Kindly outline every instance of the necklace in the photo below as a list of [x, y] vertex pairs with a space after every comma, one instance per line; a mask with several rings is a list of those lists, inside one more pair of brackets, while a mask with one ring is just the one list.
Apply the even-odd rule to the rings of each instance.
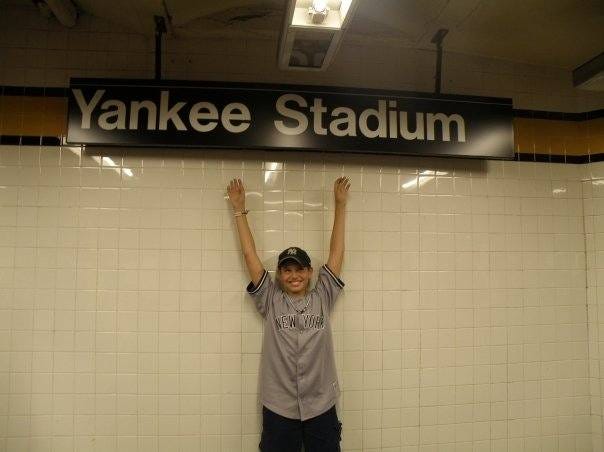
[[301, 314], [305, 312], [305, 311], [308, 307], [310, 302], [310, 298], [306, 294], [303, 298], [303, 300], [306, 300], [306, 303], [302, 309], [298, 309], [294, 304], [289, 295], [285, 292], [283, 292], [286, 300], [293, 309], [299, 314]]

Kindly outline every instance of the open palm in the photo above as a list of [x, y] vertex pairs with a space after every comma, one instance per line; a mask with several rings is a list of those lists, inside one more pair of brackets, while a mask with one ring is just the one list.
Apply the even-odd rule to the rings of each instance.
[[334, 183], [334, 195], [336, 204], [346, 203], [349, 189], [351, 185], [348, 177], [338, 177]]
[[234, 210], [240, 211], [245, 209], [245, 189], [241, 180], [242, 179], [232, 179], [229, 183], [227, 187], [227, 193]]

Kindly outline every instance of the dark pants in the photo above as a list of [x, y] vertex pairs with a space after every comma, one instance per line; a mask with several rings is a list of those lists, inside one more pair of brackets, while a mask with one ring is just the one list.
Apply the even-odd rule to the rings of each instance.
[[322, 414], [313, 418], [304, 421], [286, 418], [275, 413], [263, 406], [263, 429], [259, 449], [264, 452], [300, 452], [303, 443], [305, 452], [340, 452], [341, 430], [341, 424], [338, 420], [335, 405]]

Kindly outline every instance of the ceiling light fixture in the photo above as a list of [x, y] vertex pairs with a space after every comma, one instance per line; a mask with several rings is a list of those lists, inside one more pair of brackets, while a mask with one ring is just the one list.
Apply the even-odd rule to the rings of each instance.
[[312, 7], [315, 11], [319, 12], [323, 12], [327, 10], [328, 8], [327, 4], [327, 0], [313, 0], [312, 5]]
[[329, 65], [338, 48], [344, 31], [350, 21], [359, 0], [289, 0], [280, 41], [278, 62], [281, 69], [305, 70], [325, 70]]
[[342, 0], [338, 1], [320, 0], [289, 0], [286, 18], [288, 26], [293, 27], [304, 27], [308, 28], [313, 27], [327, 29], [341, 29], [345, 27], [349, 21], [353, 5], [359, 1], [355, 0]]
[[308, 10], [308, 14], [310, 23], [316, 24], [320, 24], [324, 22], [329, 12], [329, 8], [328, 8], [326, 0], [313, 0], [312, 4]]

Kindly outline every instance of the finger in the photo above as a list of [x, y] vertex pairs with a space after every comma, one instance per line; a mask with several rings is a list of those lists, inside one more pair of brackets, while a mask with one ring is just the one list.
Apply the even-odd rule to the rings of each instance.
[[347, 183], [345, 189], [347, 191], [348, 191], [351, 185], [350, 183]]

